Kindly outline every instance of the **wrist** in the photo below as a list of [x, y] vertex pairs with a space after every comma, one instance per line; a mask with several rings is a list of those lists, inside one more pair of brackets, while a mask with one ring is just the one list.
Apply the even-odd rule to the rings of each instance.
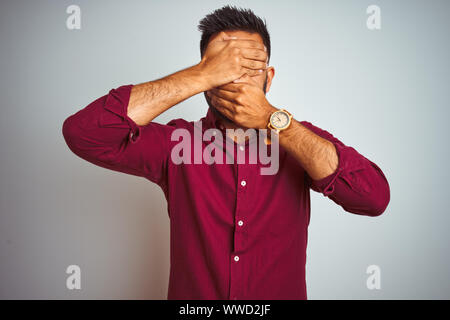
[[275, 112], [279, 110], [279, 109], [270, 104], [269, 103], [268, 109], [267, 107], [266, 112], [264, 112], [264, 121], [262, 129], [267, 129], [270, 122], [271, 115]]
[[192, 67], [193, 72], [196, 78], [196, 80], [200, 85], [202, 88], [201, 92], [202, 91], [207, 91], [215, 87], [212, 83], [210, 75], [208, 71], [205, 67], [204, 61], [203, 58], [200, 62]]

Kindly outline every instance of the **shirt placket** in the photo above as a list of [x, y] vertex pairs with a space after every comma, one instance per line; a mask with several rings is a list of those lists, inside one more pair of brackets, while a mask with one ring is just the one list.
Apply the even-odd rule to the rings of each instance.
[[249, 169], [248, 171], [247, 157], [244, 164], [237, 163], [237, 153], [246, 153], [247, 149], [247, 144], [241, 145], [237, 144], [235, 150], [234, 155], [237, 179], [236, 204], [234, 219], [234, 246], [230, 256], [231, 262], [230, 287], [230, 299], [235, 300], [243, 298], [242, 293], [245, 277], [246, 256], [244, 255], [246, 244], [245, 230], [247, 222], [246, 218], [247, 216], [245, 211], [249, 184]]

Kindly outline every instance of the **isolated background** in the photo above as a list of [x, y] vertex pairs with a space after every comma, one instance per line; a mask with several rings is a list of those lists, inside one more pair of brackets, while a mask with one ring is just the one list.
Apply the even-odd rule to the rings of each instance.
[[[266, 18], [272, 39], [272, 64], [277, 71], [268, 98], [273, 105], [291, 110], [297, 120], [306, 120], [328, 131], [379, 165], [389, 180], [392, 200], [384, 215], [375, 218], [363, 217], [348, 213], [328, 199], [312, 191], [312, 215], [310, 224], [307, 269], [308, 295], [310, 299], [389, 299], [450, 298], [449, 224], [450, 220], [448, 183], [450, 63], [449, 59], [450, 1], [349, 1], [105, 1], [1, 1], [0, 6], [0, 147], [0, 299], [86, 298], [166, 299], [169, 269], [169, 220], [162, 190], [146, 180], [96, 167], [72, 154], [64, 142], [61, 129], [64, 119], [115, 87], [153, 80], [197, 63], [200, 56], [198, 22], [207, 13], [228, 3], [253, 9], [256, 14]], [[196, 120], [204, 116], [207, 108], [203, 95], [197, 95], [155, 119], [163, 124], [173, 118]], [[72, 264], [80, 265], [82, 272], [82, 290], [66, 290], [66, 267]], [[366, 9], [371, 3], [381, 7], [382, 30], [371, 31], [366, 28]], [[366, 267], [373, 264], [381, 267], [381, 290], [367, 290]], [[66, 9], [71, 3], [81, 6], [81, 30], [68, 30]]]

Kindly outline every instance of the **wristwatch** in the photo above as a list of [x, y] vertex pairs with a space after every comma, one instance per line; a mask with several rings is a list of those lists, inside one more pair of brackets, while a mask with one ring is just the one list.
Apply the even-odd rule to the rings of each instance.
[[267, 126], [269, 129], [273, 130], [278, 134], [283, 130], [287, 129], [290, 125], [293, 117], [288, 111], [284, 109], [280, 109], [272, 113], [270, 117], [269, 122]]

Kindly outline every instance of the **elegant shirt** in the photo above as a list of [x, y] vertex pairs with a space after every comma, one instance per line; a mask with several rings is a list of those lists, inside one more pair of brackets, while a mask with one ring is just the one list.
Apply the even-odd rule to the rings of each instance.
[[[198, 121], [175, 119], [165, 124], [153, 122], [141, 127], [126, 115], [132, 85], [125, 85], [112, 90], [65, 120], [62, 129], [63, 135], [68, 146], [78, 156], [96, 165], [113, 170], [145, 178], [161, 187], [168, 202], [168, 214], [170, 222], [170, 270], [168, 299], [306, 299], [305, 263], [310, 215], [310, 189], [323, 194], [348, 212], [361, 215], [378, 216], [384, 212], [390, 200], [390, 190], [386, 177], [377, 165], [327, 132], [306, 121], [299, 121], [303, 126], [334, 144], [339, 158], [338, 167], [334, 173], [320, 180], [313, 180], [294, 157], [279, 146], [279, 167], [276, 174], [261, 174], [260, 168], [270, 166], [261, 162], [237, 161], [237, 156], [241, 153], [249, 158], [251, 150], [249, 139], [244, 143], [236, 143], [226, 135], [211, 109]], [[223, 140], [222, 148], [233, 146], [234, 163], [208, 163], [194, 160], [194, 149], [200, 145], [203, 151], [215, 139], [201, 137], [209, 129], [223, 133], [216, 136], [219, 142]], [[184, 149], [178, 154], [193, 158], [192, 163], [180, 163], [173, 160], [172, 149], [180, 145], [182, 133], [175, 134], [176, 130], [190, 133], [191, 151]]]

